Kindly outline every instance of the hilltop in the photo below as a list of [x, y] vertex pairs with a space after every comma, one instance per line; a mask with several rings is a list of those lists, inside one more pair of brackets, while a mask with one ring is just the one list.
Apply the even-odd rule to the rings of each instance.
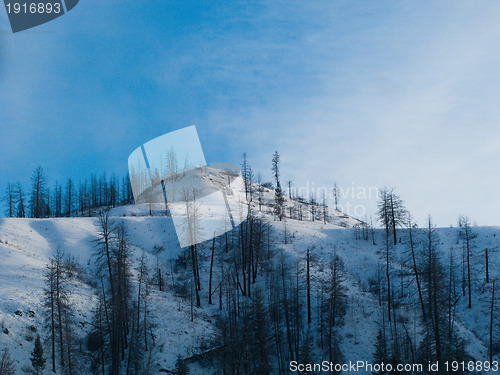
[[[329, 208], [325, 224], [320, 211], [312, 222], [309, 203], [287, 199], [287, 208], [301, 209], [304, 214], [301, 220], [286, 218], [281, 222], [272, 215], [272, 189], [264, 189], [265, 202], [259, 211], [258, 201], [251, 204], [267, 238], [263, 242], [261, 260], [255, 263], [257, 280], [251, 289], [259, 288], [267, 301], [274, 297], [271, 286], [276, 271], [287, 269], [290, 284], [288, 302], [298, 299], [298, 341], [302, 343], [310, 331], [310, 357], [317, 361], [330, 359], [321, 353], [319, 332], [324, 323], [320, 318], [323, 301], [321, 293], [330, 283], [332, 265], [337, 256], [342, 263], [346, 305], [342, 321], [335, 330], [344, 362], [361, 360], [373, 362], [376, 338], [385, 318], [382, 285], [384, 234], [381, 230], [367, 228], [365, 223]], [[148, 339], [153, 349], [153, 373], [173, 371], [178, 357], [186, 359], [194, 374], [216, 372], [217, 359], [210, 360], [215, 343], [221, 340], [221, 313], [226, 314], [226, 296], [222, 294], [223, 283], [233, 261], [221, 238], [217, 242], [212, 305], [208, 304], [207, 286], [211, 267], [211, 240], [198, 247], [201, 307], [195, 307], [187, 250], [179, 247], [171, 219], [164, 216], [161, 209], [153, 210], [153, 216], [142, 206], [121, 206], [108, 211], [114, 226], [124, 228], [129, 246], [132, 277], [132, 302], [137, 294], [140, 260], [144, 259], [150, 271], [148, 301], [150, 328]], [[44, 308], [47, 264], [57, 251], [61, 252], [72, 273], [68, 285], [76, 345], [85, 353], [98, 300], [99, 281], [96, 277], [96, 256], [100, 227], [97, 217], [73, 217], [42, 219], [0, 219], [0, 322], [0, 349], [8, 346], [19, 370], [30, 366], [29, 359], [37, 333], [45, 339], [45, 353], [48, 358], [50, 353]], [[490, 249], [490, 278], [498, 277], [500, 227], [481, 227], [472, 229], [477, 236], [474, 245], [475, 263], [473, 309], [467, 309], [466, 298], [461, 295], [460, 285], [456, 284], [458, 299], [454, 308], [456, 331], [471, 356], [478, 360], [488, 360], [488, 343], [490, 291], [484, 281], [481, 257], [485, 247]], [[386, 322], [387, 335], [405, 332], [414, 344], [414, 351], [425, 330], [418, 316], [419, 306], [415, 299], [415, 287], [408, 258], [408, 233], [400, 228], [398, 244], [391, 247], [391, 272], [393, 276], [394, 309], [397, 313], [395, 328]], [[439, 258], [446, 269], [450, 263], [450, 250], [458, 273], [462, 259], [462, 243], [459, 238], [460, 228], [440, 228], [435, 231], [439, 237]], [[306, 324], [306, 263], [308, 250], [311, 257], [312, 323]], [[255, 295], [249, 298], [225, 286], [224, 293], [238, 293], [242, 309], [256, 299]], [[83, 353], [80, 360], [81, 374], [91, 373]], [[161, 271], [163, 280], [161, 292], [155, 274]], [[273, 373], [279, 373], [277, 362], [272, 359]], [[415, 229], [417, 237], [424, 238], [424, 231]], [[273, 359], [276, 347], [270, 344]], [[272, 330], [268, 337], [275, 339]]]

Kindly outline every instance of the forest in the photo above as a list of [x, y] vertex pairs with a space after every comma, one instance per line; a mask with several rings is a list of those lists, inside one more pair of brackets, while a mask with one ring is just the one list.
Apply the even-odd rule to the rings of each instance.
[[[87, 248], [89, 262], [83, 262], [62, 247], [54, 247], [38, 274], [44, 286], [35, 293], [41, 307], [36, 313], [40, 324], [30, 326], [25, 358], [18, 358], [0, 336], [0, 374], [32, 373], [83, 374], [224, 374], [228, 375], [350, 373], [335, 365], [360, 360], [387, 366], [356, 372], [362, 374], [470, 374], [499, 373], [500, 335], [498, 277], [498, 229], [476, 226], [468, 216], [460, 215], [454, 228], [436, 228], [431, 216], [419, 227], [394, 188], [380, 187], [378, 209], [371, 219], [349, 217], [336, 209], [340, 199], [337, 184], [332, 184], [333, 208], [325, 195], [304, 197], [295, 195], [289, 180], [282, 188], [279, 153], [275, 151], [271, 163], [273, 182], [263, 182], [259, 173], [256, 177], [244, 154], [241, 167], [248, 210], [247, 219], [235, 229], [205, 242], [180, 249], [171, 240], [151, 245], [135, 238], [133, 227], [140, 224], [138, 220], [169, 219], [161, 210], [127, 211], [134, 201], [128, 177], [93, 175], [86, 179], [54, 184], [50, 190], [42, 166], [33, 172], [29, 189], [25, 189], [20, 182], [7, 184], [3, 201], [6, 216], [1, 223], [11, 220], [90, 220], [95, 230]], [[162, 306], [172, 307], [173, 300], [181, 305], [184, 320], [202, 328], [201, 320], [211, 327], [192, 332], [198, 345], [188, 352], [179, 352], [163, 343], [165, 326], [185, 323], [172, 321]], [[74, 307], [83, 286], [91, 291], [86, 318], [82, 317], [82, 306]], [[13, 245], [2, 239], [4, 225], [0, 225], [0, 250]], [[5, 314], [29, 314], [35, 311], [1, 311]], [[324, 361], [331, 365], [327, 370], [314, 365]], [[439, 369], [429, 369], [428, 363], [440, 363]], [[417, 372], [413, 364], [423, 364]]]

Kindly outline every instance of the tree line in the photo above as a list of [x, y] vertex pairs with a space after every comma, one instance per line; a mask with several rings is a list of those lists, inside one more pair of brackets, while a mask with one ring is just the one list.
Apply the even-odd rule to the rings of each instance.
[[133, 203], [133, 195], [128, 174], [120, 179], [114, 173], [108, 178], [104, 172], [100, 176], [93, 174], [88, 178], [76, 182], [69, 177], [64, 184], [56, 181], [52, 189], [49, 188], [47, 177], [42, 167], [38, 166], [33, 172], [30, 181], [30, 185], [27, 190], [19, 181], [15, 183], [8, 183], [6, 187], [3, 202], [5, 207], [4, 214], [8, 217], [14, 217], [23, 218], [27, 217], [36, 218], [82, 216], [93, 216], [97, 214], [98, 209], [105, 207], [113, 207]]
[[[178, 357], [175, 369], [159, 368], [163, 373], [188, 374], [190, 361], [199, 361], [222, 374], [288, 374], [290, 362], [313, 363], [325, 359], [335, 364], [349, 359], [342, 349], [350, 312], [362, 303], [351, 293], [345, 261], [335, 244], [325, 249], [330, 255], [319, 259], [314, 244], [291, 253], [287, 250], [290, 238], [280, 232], [260, 212], [266, 204], [262, 198], [263, 186], [255, 183], [252, 169], [244, 156], [242, 167], [247, 197], [248, 218], [240, 226], [209, 241], [186, 247], [177, 258], [167, 262], [161, 260], [162, 247], [149, 249], [158, 261], [153, 269], [144, 256], [134, 263], [124, 222], [110, 217], [105, 211], [100, 211], [97, 218], [98, 230], [94, 256], [96, 267], [89, 283], [94, 289], [94, 307], [91, 320], [79, 323], [90, 327], [83, 344], [77, 337], [71, 303], [72, 281], [79, 270], [58, 251], [47, 265], [45, 273], [46, 282], [44, 303], [46, 327], [44, 337], [47, 364], [52, 371], [71, 374], [86, 370], [94, 374], [148, 374], [153, 372], [156, 353], [160, 350], [155, 343], [155, 327], [151, 324], [150, 295], [153, 290], [168, 299], [173, 295], [182, 299], [192, 321], [206, 308], [215, 313], [216, 336], [201, 345], [198, 353]], [[472, 358], [459, 331], [457, 310], [460, 303], [473, 310], [480, 300], [488, 309], [482, 313], [488, 318], [488, 334], [484, 338], [491, 361], [500, 351], [497, 309], [496, 275], [490, 268], [491, 249], [478, 248], [478, 234], [468, 217], [460, 216], [454, 249], [444, 249], [431, 216], [420, 229], [414, 222], [403, 201], [394, 189], [382, 188], [377, 215], [383, 229], [377, 230], [365, 223], [353, 229], [356, 241], [371, 241], [373, 248], [378, 250], [379, 264], [374, 267], [376, 277], [369, 281], [368, 291], [378, 305], [377, 328], [371, 355], [375, 363], [427, 363], [431, 361], [466, 361]], [[291, 212], [281, 187], [279, 153], [275, 152], [271, 164], [274, 180], [274, 201], [268, 207], [277, 222], [300, 217], [298, 206], [304, 206], [310, 220], [329, 220], [322, 204], [296, 204]], [[44, 354], [35, 346], [32, 363], [44, 366]], [[301, 374], [315, 374], [312, 370]]]

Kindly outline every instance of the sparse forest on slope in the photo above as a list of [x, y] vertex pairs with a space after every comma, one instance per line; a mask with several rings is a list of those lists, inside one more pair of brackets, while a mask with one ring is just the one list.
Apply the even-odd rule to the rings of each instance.
[[[456, 228], [435, 228], [430, 216], [424, 226], [417, 228], [394, 189], [381, 189], [378, 217], [383, 229], [378, 229], [328, 207], [322, 197], [296, 197], [281, 190], [278, 153], [272, 158], [274, 184], [257, 183], [246, 158], [242, 167], [249, 212], [247, 220], [235, 229], [206, 242], [180, 249], [171, 220], [163, 211], [128, 205], [127, 183], [113, 185], [106, 177], [74, 188], [71, 181], [48, 194], [42, 168], [34, 172], [29, 198], [24, 197], [20, 184], [8, 186], [6, 199], [10, 218], [0, 219], [0, 327], [0, 374], [22, 373], [107, 374], [209, 373], [218, 374], [289, 374], [301, 364], [330, 363], [331, 373], [340, 373], [334, 365], [364, 360], [370, 364], [424, 364], [423, 371], [407, 368], [396, 373], [448, 373], [443, 366], [438, 372], [426, 371], [428, 362], [497, 361], [500, 350], [498, 294], [500, 228], [474, 226], [462, 215]], [[21, 203], [33, 219], [17, 218]], [[300, 374], [319, 374], [318, 368], [300, 367]], [[358, 374], [386, 373], [364, 368]], [[481, 373], [467, 368], [453, 373]]]

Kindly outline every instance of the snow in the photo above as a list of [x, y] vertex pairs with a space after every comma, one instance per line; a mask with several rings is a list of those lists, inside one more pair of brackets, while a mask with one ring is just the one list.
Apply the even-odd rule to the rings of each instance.
[[[52, 219], [0, 219], [0, 348], [8, 346], [19, 370], [27, 365], [35, 341], [30, 326], [35, 326], [39, 332], [43, 329], [42, 304], [44, 283], [43, 276], [45, 266], [58, 249], [76, 260], [91, 276], [95, 261], [95, 242], [98, 229], [96, 218], [75, 217]], [[327, 265], [335, 251], [343, 260], [347, 270], [347, 284], [350, 303], [341, 332], [343, 337], [342, 346], [346, 360], [372, 360], [374, 340], [381, 317], [377, 298], [369, 289], [369, 282], [376, 277], [383, 232], [376, 230], [375, 246], [371, 240], [355, 240], [353, 226], [362, 224], [359, 220], [348, 217], [334, 210], [329, 209], [329, 223], [293, 220], [275, 221], [270, 213], [271, 207], [264, 205], [261, 215], [268, 220], [274, 229], [275, 241], [291, 259], [304, 260], [307, 249], [319, 260], [313, 268], [314, 276], [321, 279], [321, 265]], [[189, 303], [167, 287], [167, 291], [160, 292], [157, 288], [151, 288], [151, 318], [155, 326], [157, 350], [157, 368], [173, 369], [178, 353], [185, 357], [198, 353], [200, 344], [214, 337], [216, 330], [214, 323], [218, 307], [208, 305], [205, 295], [202, 309], [196, 309], [193, 323]], [[132, 247], [132, 256], [135, 267], [143, 253], [152, 269], [158, 260], [164, 265], [171, 264], [183, 251], [179, 245], [172, 219], [163, 216], [163, 208], [159, 207], [149, 216], [149, 206], [125, 206], [109, 210], [115, 224], [124, 224]], [[474, 292], [473, 309], [467, 309], [466, 298], [462, 298], [457, 305], [457, 329], [467, 344], [467, 349], [475, 359], [487, 359], [486, 339], [489, 322], [487, 312], [488, 292], [485, 288], [483, 293], [479, 290]], [[474, 251], [477, 264], [481, 264], [481, 255], [486, 247], [490, 250], [490, 269], [492, 278], [500, 276], [499, 227], [474, 227], [473, 231], [478, 234]], [[72, 281], [72, 302], [77, 320], [84, 323], [90, 320], [96, 299], [90, 286], [77, 278]], [[457, 241], [459, 228], [439, 228], [441, 260], [447, 266], [448, 253], [452, 248], [458, 265], [462, 245]], [[401, 243], [396, 246], [396, 259], [401, 258], [406, 248], [406, 239], [403, 233]], [[209, 259], [201, 253], [201, 275], [208, 275]], [[273, 190], [265, 190], [263, 203], [270, 203], [273, 198]], [[167, 268], [166, 285], [175, 283], [172, 271]], [[83, 339], [89, 327], [82, 323], [77, 334]], [[419, 312], [417, 306], [402, 313], [411, 316]], [[196, 364], [192, 364], [193, 373], [207, 373]], [[253, 209], [258, 212], [258, 203], [254, 200]], [[415, 330], [414, 335], [419, 336], [417, 327], [409, 327]], [[403, 298], [410, 298], [411, 288]], [[483, 269], [479, 269], [477, 274], [482, 275]]]

